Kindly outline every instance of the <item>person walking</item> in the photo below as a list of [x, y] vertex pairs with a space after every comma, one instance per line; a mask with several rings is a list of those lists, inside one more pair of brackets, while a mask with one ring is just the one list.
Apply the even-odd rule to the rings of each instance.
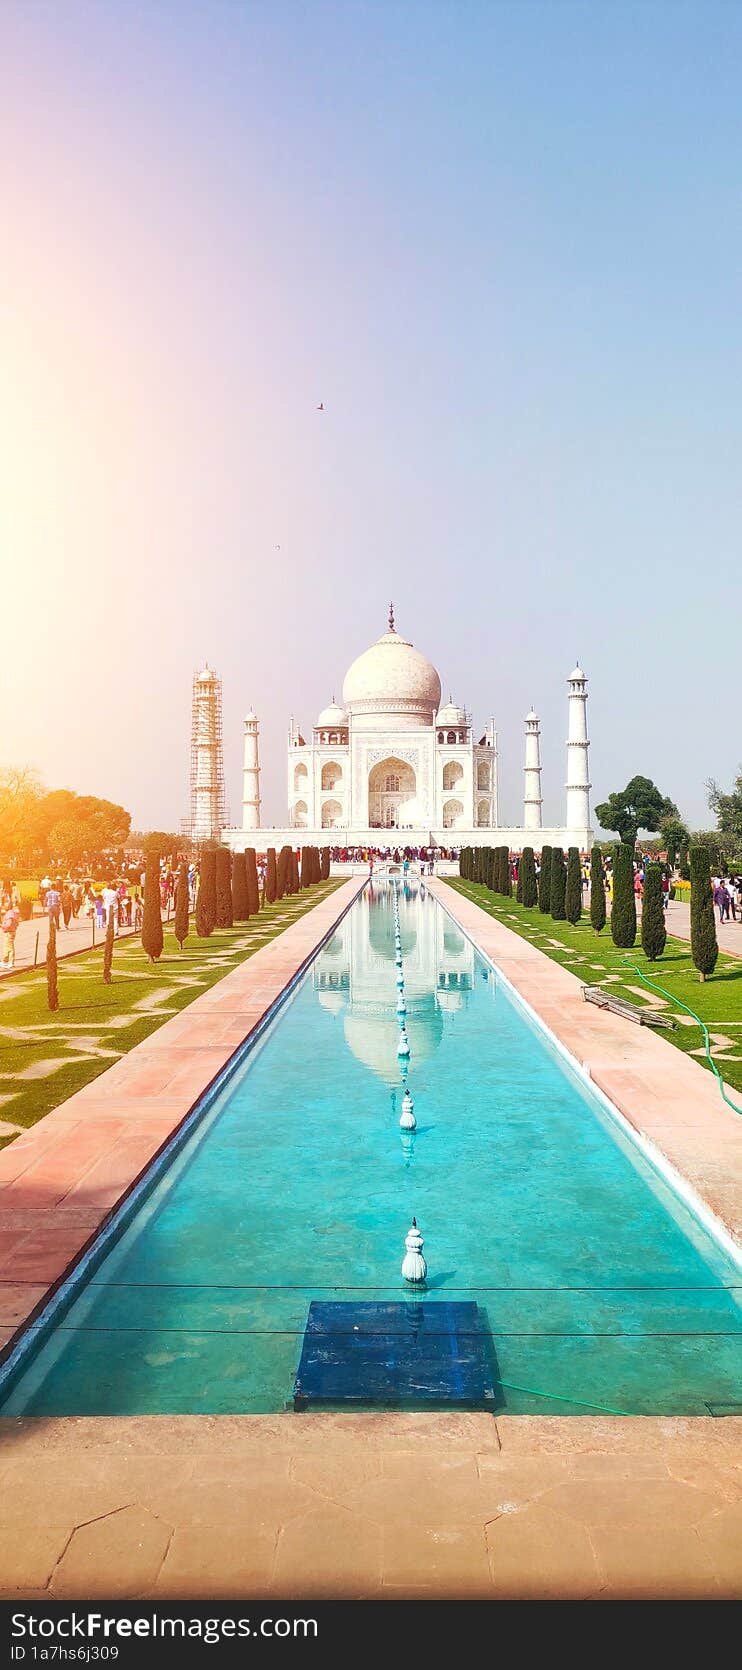
[[714, 903], [717, 907], [719, 912], [719, 921], [720, 925], [728, 918], [729, 914], [730, 899], [728, 891], [722, 879], [719, 878], [715, 887], [713, 895]]
[[51, 884], [46, 891], [45, 904], [46, 912], [50, 922], [54, 921], [56, 929], [60, 929], [61, 896], [55, 884]]
[[11, 968], [15, 966], [15, 938], [20, 919], [20, 913], [17, 907], [11, 904], [2, 917], [3, 945], [3, 954], [2, 961], [4, 966]]

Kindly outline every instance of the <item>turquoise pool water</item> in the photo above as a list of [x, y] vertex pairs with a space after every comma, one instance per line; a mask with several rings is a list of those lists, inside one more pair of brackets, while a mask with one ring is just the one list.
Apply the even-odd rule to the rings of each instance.
[[277, 1411], [289, 1404], [310, 1300], [400, 1299], [404, 1238], [414, 1213], [422, 1229], [429, 1272], [427, 1298], [475, 1300], [488, 1321], [499, 1382], [499, 1407], [513, 1413], [587, 1414], [591, 1405], [629, 1413], [724, 1413], [740, 1398], [739, 1272], [582, 1084], [439, 905], [413, 884], [400, 901], [416, 1135], [402, 1139], [391, 888], [382, 882], [366, 889], [243, 1066], [212, 1106], [30, 1361], [2, 1406], [2, 1413], [64, 1414]]

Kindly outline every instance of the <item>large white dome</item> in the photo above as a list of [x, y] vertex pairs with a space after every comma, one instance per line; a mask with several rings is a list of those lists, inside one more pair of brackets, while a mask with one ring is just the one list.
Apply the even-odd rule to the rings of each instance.
[[390, 613], [390, 629], [350, 665], [343, 684], [343, 704], [356, 716], [360, 714], [395, 714], [432, 723], [441, 701], [441, 685], [439, 675], [430, 661], [408, 641], [397, 633]]

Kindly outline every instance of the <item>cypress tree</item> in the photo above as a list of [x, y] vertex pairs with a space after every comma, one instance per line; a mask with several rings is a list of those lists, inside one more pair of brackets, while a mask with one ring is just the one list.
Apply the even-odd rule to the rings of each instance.
[[299, 859], [296, 850], [292, 848], [292, 894], [297, 895], [300, 891], [301, 885], [299, 867]]
[[662, 885], [663, 870], [659, 863], [651, 863], [646, 866], [642, 907], [641, 930], [642, 947], [649, 961], [653, 961], [662, 955], [666, 941], [666, 932]]
[[318, 847], [313, 846], [313, 879], [316, 885], [321, 881], [321, 864], [320, 851]]
[[551, 902], [551, 872], [552, 850], [551, 846], [543, 846], [542, 851], [538, 890], [538, 901], [540, 913], [550, 914]]
[[592, 847], [591, 858], [590, 910], [591, 923], [594, 930], [599, 934], [605, 926], [606, 917], [605, 884], [602, 853], [600, 846], [596, 844]]
[[265, 883], [265, 904], [271, 904], [275, 902], [277, 895], [277, 869], [275, 848], [269, 847], [267, 853], [267, 863]]
[[244, 923], [249, 916], [245, 854], [244, 852], [235, 852], [233, 862], [232, 886], [234, 923]]
[[565, 916], [574, 925], [579, 921], [582, 911], [582, 880], [579, 848], [571, 846], [568, 850], [567, 868], [565, 892]]
[[196, 932], [199, 937], [210, 937], [216, 924], [216, 851], [212, 849], [204, 849], [201, 854], [195, 916]]
[[216, 851], [216, 872], [215, 876], [216, 886], [216, 925], [221, 928], [227, 928], [233, 926], [233, 907], [231, 883], [231, 852], [225, 847], [219, 847]]
[[282, 900], [288, 890], [289, 849], [284, 844], [277, 855], [276, 876], [276, 894], [277, 900]]
[[718, 946], [716, 932], [708, 850], [702, 846], [690, 847], [688, 855], [691, 884], [690, 918], [691, 922], [691, 951], [694, 964], [699, 971], [699, 977], [702, 983], [714, 970], [718, 955]]
[[102, 977], [103, 983], [108, 984], [112, 983], [112, 963], [115, 931], [114, 920], [114, 911], [113, 907], [109, 909], [104, 946], [103, 967]]
[[519, 877], [522, 873], [521, 897], [524, 908], [532, 909], [537, 904], [537, 887], [534, 852], [532, 846], [525, 846], [521, 856]]
[[691, 875], [689, 863], [689, 849], [686, 847], [681, 847], [679, 855], [679, 865], [680, 879], [687, 881], [691, 879]]
[[551, 915], [554, 920], [566, 920], [565, 902], [566, 882], [566, 874], [563, 849], [553, 848], [551, 858], [550, 895], [551, 907]]
[[248, 912], [250, 917], [258, 913], [260, 908], [260, 897], [255, 849], [250, 847], [245, 850], [245, 862], [247, 889]]
[[523, 903], [523, 855], [521, 851], [518, 861], [518, 873], [516, 887], [516, 899], [518, 903]]
[[160, 958], [163, 948], [163, 931], [161, 915], [160, 886], [160, 864], [158, 855], [153, 851], [146, 856], [142, 930], [141, 935], [142, 945], [152, 963]]
[[329, 846], [322, 848], [322, 871], [321, 869], [322, 880], [326, 882], [330, 877], [331, 851]]
[[182, 860], [179, 867], [178, 877], [176, 887], [174, 927], [174, 933], [181, 950], [189, 931], [189, 906], [188, 865], [186, 860]]
[[613, 942], [619, 948], [629, 948], [634, 945], [636, 937], [636, 907], [634, 889], [634, 870], [633, 866], [634, 848], [622, 842], [617, 844], [614, 850], [613, 867], [613, 898], [610, 923]]
[[303, 889], [309, 886], [309, 851], [308, 847], [302, 846], [301, 851], [300, 876], [300, 887]]
[[512, 897], [512, 880], [509, 848], [506, 846], [502, 848], [503, 854], [502, 866], [503, 880], [503, 894], [507, 897]]
[[56, 923], [50, 916], [49, 923], [49, 932], [46, 955], [47, 991], [48, 1010], [55, 1012], [59, 1007], [58, 982], [58, 970], [56, 948]]

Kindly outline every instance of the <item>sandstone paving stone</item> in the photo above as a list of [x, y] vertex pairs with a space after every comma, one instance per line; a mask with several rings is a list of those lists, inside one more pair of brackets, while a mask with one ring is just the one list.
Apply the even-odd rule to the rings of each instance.
[[158, 1599], [165, 1598], [192, 1600], [194, 1596], [204, 1594], [214, 1600], [227, 1600], [244, 1596], [257, 1599], [265, 1598], [269, 1593], [278, 1534], [278, 1529], [272, 1522], [267, 1525], [250, 1522], [242, 1526], [237, 1539], [228, 1528], [210, 1525], [204, 1529], [176, 1529], [157, 1577], [153, 1592]]
[[717, 1504], [712, 1494], [673, 1479], [588, 1477], [571, 1479], [550, 1488], [543, 1498], [545, 1505], [557, 1512], [588, 1526], [618, 1523], [625, 1526], [649, 1525], [681, 1525], [694, 1526], [716, 1510]]
[[440, 1594], [455, 1594], [458, 1599], [492, 1598], [492, 1584], [484, 1526], [448, 1524], [431, 1527], [417, 1522], [416, 1505], [410, 1502], [407, 1514], [382, 1527], [382, 1579], [385, 1593], [390, 1598], [432, 1598]]
[[343, 1452], [336, 1454], [330, 1449], [324, 1453], [307, 1453], [295, 1454], [290, 1457], [289, 1472], [291, 1478], [333, 1501], [342, 1501], [354, 1490], [371, 1479], [378, 1478], [381, 1473], [381, 1457], [365, 1451], [359, 1454]]
[[486, 1533], [493, 1592], [499, 1598], [584, 1599], [600, 1586], [601, 1578], [593, 1546], [587, 1528], [537, 1502], [516, 1513], [503, 1515], [487, 1524]]
[[71, 1535], [72, 1526], [55, 1527], [45, 1524], [29, 1524], [21, 1540], [12, 1527], [4, 1524], [0, 1530], [0, 1598], [7, 1599], [21, 1595], [25, 1598], [33, 1590], [43, 1593], [46, 1589], [56, 1565], [62, 1555]]
[[53, 1573], [49, 1587], [50, 1598], [120, 1599], [133, 1598], [148, 1593], [155, 1582], [172, 1537], [172, 1528], [143, 1507], [131, 1506], [78, 1526], [74, 1531]]
[[359, 1515], [327, 1503], [281, 1527], [277, 1542], [272, 1586], [276, 1593], [298, 1599], [331, 1598], [340, 1594], [347, 1598], [378, 1598], [381, 1587], [382, 1535], [380, 1527]]
[[665, 1523], [659, 1536], [656, 1527], [634, 1524], [601, 1525], [592, 1528], [590, 1534], [601, 1575], [600, 1591], [602, 1598], [679, 1599], [721, 1598], [714, 1562], [709, 1551], [704, 1548], [695, 1529]]
[[742, 1598], [742, 1504], [737, 1503], [706, 1518], [697, 1528], [699, 1541], [702, 1547], [712, 1561], [720, 1588], [727, 1597]]

